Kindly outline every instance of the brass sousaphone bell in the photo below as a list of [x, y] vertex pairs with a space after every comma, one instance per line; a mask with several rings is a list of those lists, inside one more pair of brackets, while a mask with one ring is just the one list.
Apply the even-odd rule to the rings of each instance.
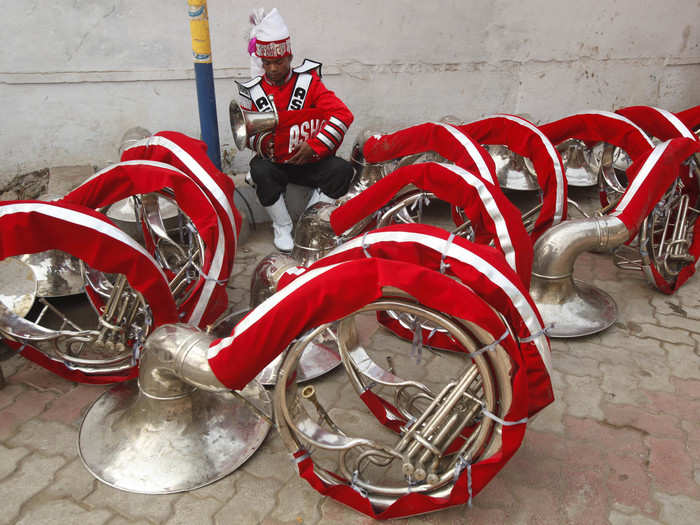
[[[230, 124], [235, 144], [239, 150], [245, 149], [249, 137], [259, 133], [263, 133], [262, 139], [265, 135], [270, 133], [275, 129], [279, 122], [279, 116], [272, 96], [268, 96], [273, 110], [265, 112], [260, 112], [248, 111], [241, 108], [235, 99], [231, 100], [229, 107], [229, 112]], [[258, 148], [262, 140], [257, 140]], [[262, 151], [257, 151], [258, 154], [262, 155]]]

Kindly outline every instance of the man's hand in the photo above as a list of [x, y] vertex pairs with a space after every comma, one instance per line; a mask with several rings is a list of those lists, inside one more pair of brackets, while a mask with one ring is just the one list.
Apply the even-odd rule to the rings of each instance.
[[296, 149], [291, 157], [287, 161], [288, 164], [300, 165], [309, 163], [318, 160], [318, 157], [311, 147], [307, 142], [302, 142]]
[[274, 161], [274, 134], [270, 139], [265, 146], [265, 153], [268, 158], [273, 161]]

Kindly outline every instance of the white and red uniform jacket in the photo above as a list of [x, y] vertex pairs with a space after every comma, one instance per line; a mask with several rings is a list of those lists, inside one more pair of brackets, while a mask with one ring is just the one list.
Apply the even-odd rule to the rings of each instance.
[[321, 80], [321, 63], [305, 59], [300, 66], [292, 69], [288, 80], [281, 86], [275, 86], [269, 83], [264, 76], [258, 76], [244, 83], [237, 82], [240, 98], [240, 105], [244, 110], [262, 112], [273, 110], [269, 97], [271, 95], [279, 115], [279, 123], [273, 134], [259, 133], [248, 138], [248, 147], [259, 153], [266, 152], [267, 143], [274, 135], [274, 161], [283, 162], [291, 156], [299, 144], [306, 141], [320, 158], [333, 155], [342, 142], [348, 129], [354, 118], [347, 106], [330, 90], [325, 87]]

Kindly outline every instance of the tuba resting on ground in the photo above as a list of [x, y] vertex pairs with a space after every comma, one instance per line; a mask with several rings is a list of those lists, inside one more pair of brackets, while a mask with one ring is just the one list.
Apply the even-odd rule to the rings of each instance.
[[[172, 491], [201, 486], [207, 476], [210, 482], [224, 473], [218, 462], [195, 479], [180, 474], [191, 459], [196, 467], [232, 454], [222, 448], [229, 439], [208, 443], [206, 438], [157, 451], [150, 443], [133, 462], [145, 430], [164, 439], [191, 413], [182, 400], [208, 414], [210, 422], [228, 408], [224, 401], [246, 386], [275, 355], [283, 355], [274, 397], [274, 423], [295, 458], [301, 476], [319, 491], [376, 518], [400, 517], [469, 502], [519, 447], [527, 418], [552, 401], [548, 376], [549, 348], [535, 311], [513, 308], [514, 303], [531, 305], [512, 270], [494, 252], [457, 240], [445, 253], [446, 261], [466, 287], [437, 270], [433, 241], [444, 245], [447, 235], [436, 228], [404, 232], [416, 249], [390, 254], [393, 247], [371, 233], [369, 248], [377, 257], [366, 258], [357, 244], [340, 249], [305, 271], [281, 276], [284, 286], [244, 317], [227, 337], [219, 338], [182, 325], [166, 325], [155, 330], [145, 345], [139, 375], [140, 393], [121, 385], [102, 398], [89, 410], [81, 429], [80, 452], [91, 472], [114, 486], [135, 490], [130, 483], [148, 463], [155, 474], [166, 472], [168, 460], [174, 462]], [[296, 384], [299, 361], [306, 347], [328, 328], [333, 323], [350, 388], [340, 393], [327, 376], [304, 386]], [[449, 351], [435, 351], [419, 340], [399, 339], [382, 329], [377, 313], [392, 311], [412, 325], [430, 324], [438, 327], [453, 346]], [[245, 392], [252, 414], [270, 409], [256, 393]], [[514, 388], [528, 377], [536, 377], [542, 391], [532, 386], [524, 396]], [[198, 416], [196, 428], [204, 435], [229, 435], [225, 429], [203, 426]], [[476, 274], [465, 269], [478, 259], [486, 262]], [[526, 360], [520, 344], [533, 345]], [[254, 433], [265, 436], [261, 420]], [[438, 299], [432, 292], [436, 286], [444, 291]], [[433, 258], [427, 267], [418, 263]], [[493, 299], [504, 292], [509, 298]], [[289, 319], [280, 327], [279, 318]]]
[[[176, 320], [175, 305], [159, 268], [138, 244], [97, 214], [86, 209], [82, 212], [53, 203], [30, 202], [6, 203], [0, 208], [0, 221], [13, 233], [4, 244], [2, 258], [46, 250], [59, 250], [83, 261], [89, 266], [115, 276], [116, 281], [103, 309], [97, 313], [91, 310], [86, 300], [78, 302], [39, 297], [37, 303], [28, 311], [2, 309], [0, 332], [28, 357], [51, 370], [76, 381], [107, 382], [127, 379], [133, 372], [141, 346], [153, 323]], [[122, 254], [116, 259], [108, 254], [115, 250]]]
[[663, 292], [672, 293], [693, 273], [699, 252], [695, 231], [699, 213], [697, 178], [683, 177], [682, 163], [700, 151], [700, 143], [691, 139], [677, 138], [660, 144], [637, 160], [628, 171], [631, 181], [623, 196], [608, 214], [585, 219], [568, 221], [546, 232], [534, 246], [533, 278], [530, 290], [547, 324], [551, 324], [550, 335], [554, 337], [575, 337], [596, 333], [608, 327], [615, 321], [617, 308], [613, 299], [602, 291], [572, 278], [575, 259], [585, 251], [614, 249], [636, 238], [639, 256], [636, 260], [628, 258], [625, 268], [643, 269], [653, 284]]
[[[173, 165], [150, 161], [131, 160], [113, 165], [96, 174], [53, 205], [25, 204], [29, 216], [47, 230], [23, 250], [18, 231], [7, 237], [7, 246], [18, 248], [16, 255], [30, 261], [38, 261], [33, 270], [38, 277], [37, 305], [22, 316], [4, 317], [0, 330], [28, 357], [56, 372], [77, 381], [104, 382], [124, 380], [134, 375], [141, 345], [152, 327], [155, 315], [150, 305], [154, 298], [151, 284], [150, 301], [131, 285], [130, 270], [136, 271], [140, 263], [157, 273], [156, 281], [166, 278], [170, 288], [167, 297], [160, 297], [153, 306], [156, 310], [176, 308], [180, 319], [197, 324], [210, 322], [225, 309], [227, 298], [224, 288], [232, 263], [237, 231], [233, 212], [227, 214], [212, 203], [216, 196], [205, 193], [202, 187], [214, 188], [218, 186], [210, 167], [197, 161], [204, 154], [199, 143], [178, 134], [169, 134], [181, 155], [191, 155], [187, 165], [198, 171], [198, 177], [187, 175]], [[137, 266], [118, 272], [105, 272], [80, 259], [89, 247], [93, 230], [84, 230], [81, 221], [70, 218], [86, 212], [70, 211], [76, 207], [87, 207], [108, 213], [114, 203], [130, 210], [132, 217], [116, 223], [140, 234], [140, 244], [110, 224], [106, 244], [117, 247], [117, 264], [124, 250], [118, 242], [128, 247], [124, 254], [136, 253]], [[84, 240], [84, 246], [69, 244], [65, 250], [37, 250], [36, 246], [50, 246], [56, 243], [49, 233], [64, 230], [61, 234]], [[78, 276], [72, 298], [60, 298], [70, 281], [63, 270], [52, 263], [57, 260], [76, 261], [73, 270]], [[145, 130], [129, 130], [121, 149], [130, 153], [139, 150]], [[146, 138], [150, 152], [170, 140], [163, 135]], [[46, 267], [54, 280], [49, 282], [37, 271]], [[16, 222], [21, 215], [12, 214], [8, 209], [8, 220]], [[165, 209], [175, 211], [174, 217], [163, 219]], [[86, 216], [87, 223], [100, 224], [100, 220]], [[229, 229], [223, 225], [230, 215]], [[47, 292], [44, 281], [51, 283]], [[90, 254], [93, 258], [107, 255]], [[218, 192], [224, 196], [223, 186]]]

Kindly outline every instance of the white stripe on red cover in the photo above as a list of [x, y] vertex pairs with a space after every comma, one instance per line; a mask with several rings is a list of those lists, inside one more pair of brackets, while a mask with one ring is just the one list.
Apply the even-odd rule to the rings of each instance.
[[535, 133], [539, 137], [551, 159], [555, 170], [556, 186], [555, 212], [553, 218], [553, 224], [557, 224], [563, 220], [564, 195], [564, 189], [566, 185], [564, 178], [563, 169], [559, 155], [554, 146], [547, 136], [538, 128], [526, 120], [512, 115], [504, 114], [497, 114], [496, 117], [506, 118], [523, 126]]
[[219, 352], [232, 344], [234, 340], [277, 306], [285, 299], [295, 291], [316, 277], [323, 274], [339, 264], [336, 264], [309, 271], [299, 277], [264, 301], [254, 309], [235, 326], [230, 336], [223, 338], [216, 344], [208, 348], [208, 359], [210, 360], [218, 355]]
[[580, 112], [569, 115], [569, 117], [575, 116], [592, 114], [593, 115], [599, 115], [621, 121], [626, 123], [634, 127], [644, 138], [651, 147], [655, 146], [654, 145], [650, 138], [646, 134], [642, 129], [629, 119], [619, 114], [613, 112], [603, 111], [583, 111], [585, 112]]
[[674, 114], [664, 109], [653, 107], [651, 108], [658, 112], [669, 121], [670, 124], [674, 126], [683, 137], [690, 138], [695, 140], [699, 140], [686, 125]]
[[668, 140], [655, 147], [640, 169], [632, 182], [628, 187], [620, 201], [609, 215], [614, 216], [618, 216], [623, 213], [633, 199], [635, 195], [667, 148], [671, 141]]
[[[544, 327], [539, 323], [537, 316], [525, 297], [511, 281], [497, 269], [476, 254], [452, 242], [447, 249], [447, 255], [473, 267], [497, 286], [508, 296], [515, 307], [521, 314], [525, 324], [531, 334], [540, 333]], [[332, 250], [328, 255], [329, 256], [362, 246], [363, 241], [371, 244], [379, 242], [408, 243], [414, 243], [421, 244], [439, 253], [443, 253], [445, 240], [434, 236], [420, 233], [399, 231], [375, 231], [362, 238], [357, 237]], [[542, 334], [533, 341], [541, 358], [551, 377], [551, 356], [546, 337]]]
[[458, 166], [449, 164], [437, 163], [439, 165], [451, 171], [457, 175], [469, 185], [476, 189], [490, 217], [494, 224], [500, 244], [507, 262], [516, 272], [518, 271], [513, 244], [504, 217], [500, 212], [496, 203], [491, 193], [480, 178]]
[[64, 207], [44, 203], [30, 202], [20, 202], [15, 204], [0, 205], [0, 217], [10, 214], [17, 213], [27, 213], [34, 212], [75, 224], [91, 229], [104, 234], [128, 246], [148, 259], [152, 264], [160, 273], [167, 283], [167, 278], [153, 257], [142, 247], [128, 235], [121, 230], [105, 221], [101, 220], [89, 215]]
[[469, 155], [474, 161], [481, 177], [493, 184], [497, 184], [488, 168], [487, 164], [478, 149], [470, 139], [458, 129], [451, 125], [440, 122], [432, 122], [434, 124], [442, 127], [451, 133], [459, 143], [463, 145], [467, 151]]

